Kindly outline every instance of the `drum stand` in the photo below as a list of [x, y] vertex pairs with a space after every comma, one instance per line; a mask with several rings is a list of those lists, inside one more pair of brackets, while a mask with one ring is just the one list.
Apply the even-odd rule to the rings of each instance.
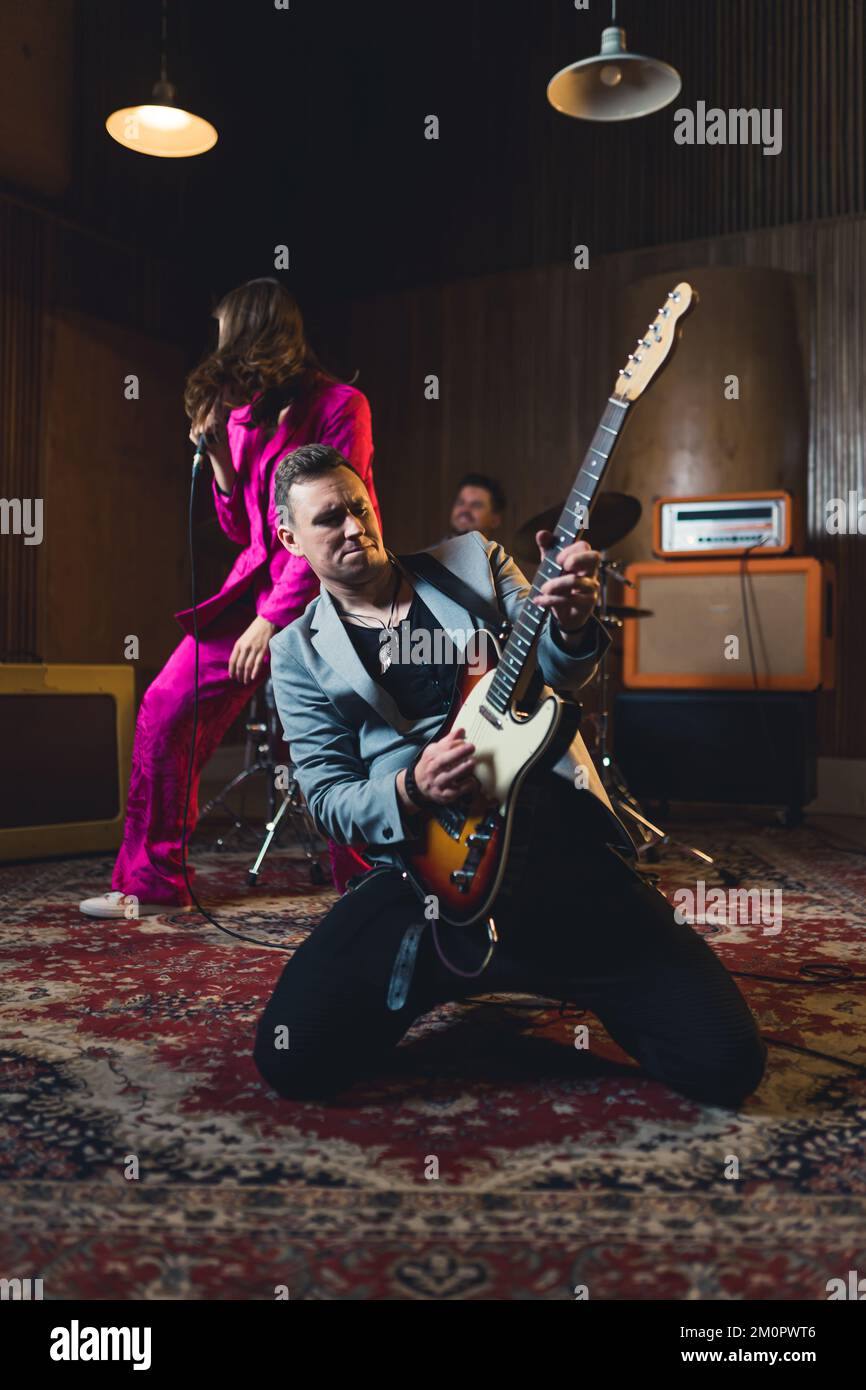
[[[629, 788], [623, 773], [612, 758], [609, 743], [609, 681], [607, 665], [608, 648], [599, 661], [598, 761], [600, 766], [600, 778], [616, 812], [625, 818], [639, 859], [655, 861], [660, 845], [675, 845], [706, 864], [714, 863], [710, 856], [696, 848], [675, 840], [665, 831], [651, 822], [644, 814], [639, 802]], [[600, 597], [597, 618], [609, 630], [622, 629], [624, 619], [609, 611], [608, 590], [608, 578], [633, 588], [633, 583], [622, 573], [619, 562], [607, 560], [601, 550], [600, 577]]]
[[[200, 814], [199, 825], [218, 805], [227, 813], [232, 823], [229, 829], [213, 842], [217, 850], [223, 850], [230, 835], [240, 831], [261, 840], [255, 860], [247, 873], [248, 884], [252, 887], [257, 885], [265, 858], [274, 842], [278, 844], [285, 824], [290, 824], [308, 862], [311, 881], [316, 884], [326, 883], [326, 876], [318, 857], [316, 830], [302, 797], [292, 765], [279, 761], [279, 746], [282, 741], [271, 679], [253, 698], [249, 721], [245, 724], [246, 740], [243, 769], [210, 800]], [[250, 777], [264, 774], [267, 799], [267, 817], [264, 834], [231, 805], [228, 798], [238, 787], [244, 787]], [[277, 787], [278, 773], [284, 777], [285, 786]]]

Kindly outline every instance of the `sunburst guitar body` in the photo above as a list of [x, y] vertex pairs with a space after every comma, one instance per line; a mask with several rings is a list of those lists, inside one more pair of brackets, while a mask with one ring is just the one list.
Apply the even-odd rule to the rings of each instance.
[[482, 791], [474, 802], [438, 807], [425, 816], [422, 833], [412, 853], [401, 856], [407, 873], [419, 894], [437, 897], [439, 918], [456, 925], [487, 919], [501, 887], [509, 858], [517, 798], [528, 776], [554, 762], [571, 740], [575, 726], [571, 717], [565, 718], [563, 700], [548, 689], [530, 714], [519, 713], [512, 704], [501, 716], [490, 709], [489, 696], [501, 653], [500, 645], [491, 634], [485, 646], [490, 659], [484, 672], [478, 662], [464, 668], [458, 680], [451, 715], [435, 737], [440, 738], [453, 728], [464, 728], [466, 740], [476, 748], [474, 772]]

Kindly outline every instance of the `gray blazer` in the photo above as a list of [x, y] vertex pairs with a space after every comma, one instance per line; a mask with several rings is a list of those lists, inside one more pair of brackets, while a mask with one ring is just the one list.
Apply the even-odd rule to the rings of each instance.
[[[371, 863], [398, 863], [395, 845], [409, 838], [396, 789], [396, 773], [410, 762], [444, 722], [442, 714], [411, 721], [403, 717], [391, 696], [369, 676], [354, 648], [328, 590], [323, 588], [298, 619], [274, 636], [270, 642], [271, 667], [276, 703], [304, 799], [319, 829], [337, 843], [355, 845]], [[442, 542], [427, 552], [477, 593], [481, 606], [500, 610], [512, 622], [530, 586], [521, 571], [502, 546], [476, 531]], [[544, 621], [537, 648], [538, 666], [547, 685], [565, 694], [575, 692], [590, 680], [610, 639], [597, 619], [591, 618], [579, 650], [571, 654], [553, 637], [549, 618]], [[465, 650], [466, 634], [485, 628], [485, 622], [424, 577], [412, 573], [410, 558], [393, 557], [409, 575], [417, 593], [456, 644]], [[608, 812], [614, 841], [631, 850], [631, 841], [615, 816], [579, 734], [554, 770], [574, 781], [573, 768], [580, 763], [589, 769], [589, 790], [575, 790], [575, 796], [596, 795]]]

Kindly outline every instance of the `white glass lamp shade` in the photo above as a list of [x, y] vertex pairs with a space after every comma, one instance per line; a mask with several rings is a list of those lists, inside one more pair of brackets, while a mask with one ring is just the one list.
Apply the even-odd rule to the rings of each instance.
[[152, 102], [120, 109], [112, 113], [106, 121], [106, 128], [110, 136], [126, 148], [144, 154], [157, 157], [180, 158], [202, 154], [214, 146], [218, 138], [217, 130], [210, 122], [178, 106], [174, 100], [174, 89], [169, 82], [155, 84]]

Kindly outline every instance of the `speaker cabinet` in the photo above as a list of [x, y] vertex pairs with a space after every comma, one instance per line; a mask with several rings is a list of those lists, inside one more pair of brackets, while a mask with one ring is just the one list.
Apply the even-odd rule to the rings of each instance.
[[0, 783], [0, 861], [114, 848], [121, 842], [134, 727], [134, 673], [131, 665], [117, 666], [0, 664], [0, 745], [3, 749], [3, 777]]
[[717, 802], [802, 808], [817, 795], [816, 695], [796, 693], [667, 692], [622, 692], [615, 701], [615, 758], [635, 796], [661, 801]]
[[626, 688], [668, 688], [782, 691], [829, 689], [834, 685], [835, 581], [832, 566], [811, 557], [634, 564], [625, 570], [635, 587], [626, 591], [628, 604], [651, 610], [653, 617], [625, 621], [623, 680]]

